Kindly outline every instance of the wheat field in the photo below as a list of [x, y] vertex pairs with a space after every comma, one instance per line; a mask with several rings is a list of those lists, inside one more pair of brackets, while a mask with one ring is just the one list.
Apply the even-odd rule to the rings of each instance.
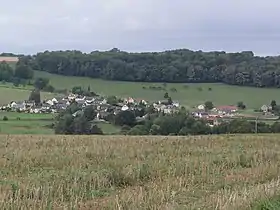
[[108, 209], [123, 209], [127, 210], [140, 209], [230, 209], [262, 209], [259, 204], [262, 200], [266, 201], [280, 195], [280, 181], [279, 177], [280, 161], [280, 135], [255, 135], [176, 137], [160, 137], [148, 136], [144, 137], [110, 136], [31, 136], [1, 135], [0, 140], [0, 209]]

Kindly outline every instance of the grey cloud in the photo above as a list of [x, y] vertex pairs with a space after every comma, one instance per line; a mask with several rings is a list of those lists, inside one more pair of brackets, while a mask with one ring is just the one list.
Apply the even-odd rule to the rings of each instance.
[[279, 11], [280, 7], [280, 2], [275, 0], [260, 1], [248, 0], [213, 0], [209, 1], [201, 0], [192, 1], [188, 0], [88, 0], [58, 0], [39, 1], [33, 0], [17, 1], [13, 0], [9, 1], [0, 0], [0, 24], [1, 30], [0, 51], [10, 51], [28, 53], [33, 53], [37, 51], [64, 49], [77, 49], [88, 51], [99, 49], [104, 50], [114, 47], [130, 51], [148, 51], [178, 48], [186, 48], [207, 50], [220, 50], [231, 51], [252, 50], [259, 54], [274, 54], [280, 52], [275, 46], [279, 45], [280, 28], [277, 23], [280, 17]]

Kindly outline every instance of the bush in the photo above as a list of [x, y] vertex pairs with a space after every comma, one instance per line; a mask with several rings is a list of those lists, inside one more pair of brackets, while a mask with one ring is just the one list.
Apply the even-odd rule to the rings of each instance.
[[171, 92], [177, 92], [177, 89], [173, 87], [173, 88], [170, 89]]
[[8, 117], [6, 116], [4, 116], [3, 119], [3, 121], [8, 121]]
[[212, 91], [212, 88], [210, 87], [209, 86], [208, 91]]

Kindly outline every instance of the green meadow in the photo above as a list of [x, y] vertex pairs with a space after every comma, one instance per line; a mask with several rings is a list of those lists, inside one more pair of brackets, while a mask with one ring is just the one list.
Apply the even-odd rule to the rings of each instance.
[[[0, 112], [0, 134], [50, 134], [54, 134], [54, 130], [49, 127], [54, 121], [54, 119], [56, 115], [54, 114], [31, 114], [27, 113], [7, 112]], [[106, 134], [115, 134], [119, 132], [120, 128], [113, 125], [109, 123], [102, 122], [98, 122], [97, 125], [101, 128], [105, 135]], [[9, 119], [7, 120], [2, 120], [5, 116]]]
[[[144, 99], [152, 101], [162, 100], [165, 92], [168, 91], [173, 100], [178, 100], [183, 105], [190, 108], [209, 100], [213, 102], [216, 105], [236, 105], [238, 101], [243, 101], [249, 109], [255, 109], [259, 108], [264, 104], [269, 104], [273, 100], [280, 101], [280, 89], [259, 88], [251, 87], [234, 86], [215, 83], [216, 84], [206, 83], [188, 84], [168, 83], [165, 87], [166, 90], [153, 90], [149, 88], [151, 86], [164, 87], [163, 83], [137, 83], [133, 82], [111, 81], [81, 77], [64, 76], [51, 74], [45, 72], [35, 71], [35, 77], [46, 77], [50, 79], [51, 85], [58, 89], [70, 89], [74, 86], [81, 86], [85, 88], [90, 86], [92, 91], [105, 95], [113, 95], [123, 97], [131, 96], [131, 97]], [[171, 88], [175, 88], [178, 92], [172, 92]]]

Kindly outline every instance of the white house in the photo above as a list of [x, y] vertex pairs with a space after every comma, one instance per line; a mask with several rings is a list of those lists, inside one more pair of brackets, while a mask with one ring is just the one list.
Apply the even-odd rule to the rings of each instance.
[[10, 103], [10, 108], [15, 108], [17, 105], [17, 103], [13, 101], [13, 102]]
[[126, 105], [125, 105], [121, 108], [122, 111], [126, 111], [130, 108]]
[[206, 105], [202, 104], [197, 107], [199, 111], [200, 110], [205, 110], [205, 106]]
[[269, 111], [271, 108], [271, 107], [267, 105], [263, 105], [261, 108], [261, 111], [265, 113]]
[[179, 102], [173, 102], [173, 106], [177, 107], [177, 109], [180, 105]]
[[58, 103], [58, 100], [55, 98], [54, 97], [51, 101], [55, 104]]
[[135, 103], [135, 100], [132, 98], [130, 97], [124, 100], [124, 101], [129, 104], [131, 104]]
[[46, 103], [52, 106], [54, 105], [54, 102], [52, 100], [48, 100], [47, 102], [46, 100]]

